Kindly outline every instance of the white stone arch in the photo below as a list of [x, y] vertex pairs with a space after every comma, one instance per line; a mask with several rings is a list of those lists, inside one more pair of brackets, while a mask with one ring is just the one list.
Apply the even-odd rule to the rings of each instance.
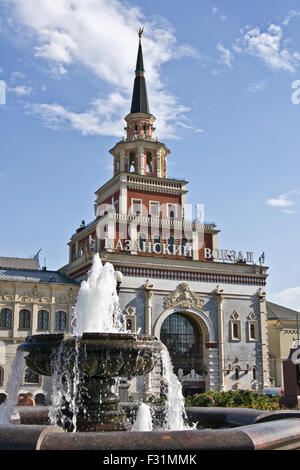
[[174, 307], [166, 310], [159, 316], [155, 323], [154, 328], [154, 336], [160, 339], [160, 333], [163, 322], [172, 314], [176, 313], [180, 313], [191, 317], [199, 321], [200, 319], [200, 326], [202, 321], [206, 327], [208, 336], [206, 342], [213, 343], [216, 341], [215, 332], [214, 327], [211, 321], [208, 317], [204, 312], [197, 308], [192, 308]]

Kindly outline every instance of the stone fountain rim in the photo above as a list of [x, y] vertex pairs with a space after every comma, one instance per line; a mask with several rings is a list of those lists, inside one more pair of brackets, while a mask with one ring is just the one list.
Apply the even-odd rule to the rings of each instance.
[[58, 347], [63, 344], [67, 347], [74, 347], [76, 341], [78, 340], [78, 345], [84, 346], [89, 350], [101, 348], [109, 350], [144, 350], [160, 352], [164, 349], [164, 345], [155, 337], [153, 336], [135, 333], [121, 332], [122, 333], [108, 332], [99, 333], [93, 332], [86, 332], [79, 336], [74, 335], [67, 333], [46, 333], [31, 335], [26, 337], [24, 342], [21, 343], [18, 348], [19, 349], [25, 352], [30, 352], [36, 350], [46, 350], [58, 348]]

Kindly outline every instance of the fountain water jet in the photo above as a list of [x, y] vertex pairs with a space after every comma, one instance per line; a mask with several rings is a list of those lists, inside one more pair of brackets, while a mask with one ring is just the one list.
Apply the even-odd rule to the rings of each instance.
[[11, 371], [8, 380], [6, 388], [7, 398], [5, 402], [0, 405], [0, 424], [7, 424], [9, 423], [14, 410], [16, 404], [18, 400], [18, 395], [19, 389], [23, 381], [24, 363], [24, 353], [21, 351], [17, 351], [17, 352], [12, 363]]
[[146, 404], [142, 402], [138, 409], [135, 422], [132, 430], [135, 431], [152, 431], [153, 429], [152, 416], [150, 407]]

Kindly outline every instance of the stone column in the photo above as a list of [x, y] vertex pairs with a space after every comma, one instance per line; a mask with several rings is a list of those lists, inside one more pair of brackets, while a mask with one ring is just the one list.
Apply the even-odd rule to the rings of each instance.
[[122, 214], [127, 215], [127, 176], [125, 175], [121, 175], [120, 178], [120, 187], [119, 206], [119, 213]]
[[[152, 289], [154, 285], [147, 279], [144, 285], [145, 307], [145, 321], [144, 323], [145, 335], [152, 335], [152, 303], [153, 293]], [[149, 396], [153, 395], [152, 384], [152, 377], [150, 372], [145, 377], [145, 397], [149, 397]]]
[[156, 153], [156, 176], [158, 177], [162, 177], [162, 168], [161, 155], [161, 151], [159, 148]]
[[52, 297], [52, 302], [50, 306], [50, 331], [51, 333], [55, 333], [55, 327], [56, 321], [55, 314], [56, 316], [55, 300], [53, 303], [53, 299]]
[[139, 145], [138, 150], [138, 172], [140, 175], [144, 175], [145, 173], [145, 160], [144, 147], [141, 145]]
[[268, 346], [267, 326], [266, 315], [266, 293], [260, 288], [257, 293], [259, 298], [260, 324], [261, 322], [261, 348], [262, 380], [262, 389], [270, 385], [269, 370]]
[[35, 302], [32, 307], [32, 322], [31, 329], [32, 335], [37, 333], [38, 319], [38, 311], [39, 309], [37, 304]]
[[219, 364], [219, 390], [224, 392], [225, 388], [224, 364], [224, 321], [223, 302], [224, 298], [222, 294], [224, 289], [220, 289], [218, 285], [215, 292], [217, 302], [218, 312], [218, 342]]
[[120, 153], [120, 172], [125, 172], [125, 150], [121, 150]]
[[15, 299], [13, 307], [13, 319], [12, 330], [12, 334], [13, 338], [16, 338], [18, 335], [19, 317], [19, 309], [20, 311], [19, 304], [18, 295], [15, 295]]

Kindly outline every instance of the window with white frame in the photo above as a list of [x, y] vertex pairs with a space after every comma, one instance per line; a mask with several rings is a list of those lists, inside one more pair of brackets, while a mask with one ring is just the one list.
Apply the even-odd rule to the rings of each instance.
[[257, 341], [258, 339], [258, 323], [256, 319], [254, 312], [251, 312], [248, 317], [248, 330], [249, 340], [252, 341]]
[[240, 341], [241, 339], [241, 322], [239, 318], [239, 314], [235, 311], [231, 316], [231, 339], [234, 341]]
[[155, 217], [159, 217], [160, 209], [160, 203], [156, 201], [150, 201], [150, 211], [149, 211], [151, 216]]
[[140, 199], [132, 199], [131, 205], [132, 213], [132, 214], [137, 215], [141, 215], [142, 213], [142, 200]]
[[176, 206], [177, 205], [168, 203], [168, 217], [171, 218], [175, 218], [176, 216]]

